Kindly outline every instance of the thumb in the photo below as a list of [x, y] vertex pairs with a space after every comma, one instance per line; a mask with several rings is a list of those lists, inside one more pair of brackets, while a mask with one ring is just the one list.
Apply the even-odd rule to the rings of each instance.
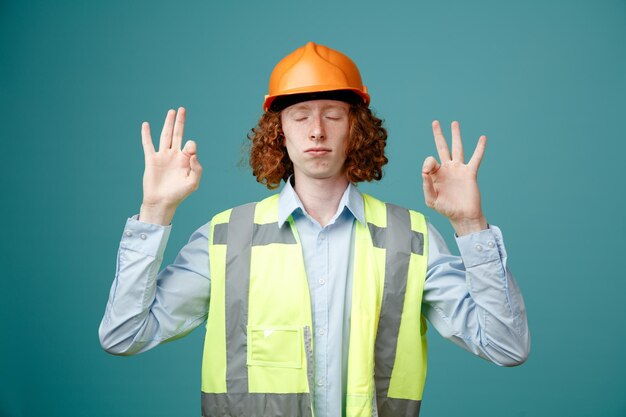
[[195, 154], [191, 156], [190, 161], [190, 167], [189, 176], [192, 181], [196, 183], [198, 183], [202, 174], [202, 167], [198, 160], [198, 158], [196, 154]]
[[423, 187], [424, 197], [426, 205], [430, 208], [434, 208], [435, 202], [437, 198], [437, 194], [433, 184], [433, 180], [429, 174], [423, 172], [422, 175], [423, 183]]

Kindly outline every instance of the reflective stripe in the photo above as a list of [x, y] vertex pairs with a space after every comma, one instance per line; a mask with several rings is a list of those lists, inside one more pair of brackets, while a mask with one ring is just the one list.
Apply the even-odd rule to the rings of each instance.
[[219, 223], [214, 226], [213, 238], [213, 242], [212, 242], [214, 245], [219, 244], [226, 244], [227, 242], [228, 230], [228, 224], [226, 223]]
[[265, 224], [254, 224], [254, 232], [252, 242], [252, 246], [257, 246], [266, 245], [274, 243], [291, 244], [295, 244], [297, 243], [290, 226], [286, 221], [280, 229], [278, 226], [278, 222]]
[[385, 231], [386, 240], [385, 277], [383, 295], [378, 327], [374, 351], [375, 359], [374, 372], [376, 388], [378, 399], [377, 404], [380, 417], [385, 416], [384, 410], [388, 410], [391, 405], [385, 405], [391, 399], [387, 398], [391, 375], [394, 364], [401, 317], [404, 303], [411, 249], [411, 222], [408, 210], [386, 203], [387, 227]]
[[[375, 225], [371, 223], [368, 223], [368, 227], [372, 238], [373, 245], [378, 248], [386, 248], [386, 228], [380, 227]], [[410, 230], [412, 234], [411, 239], [411, 252], [419, 255], [423, 255], [424, 243], [424, 237], [422, 233]]]
[[415, 416], [415, 417], [419, 416], [421, 401], [417, 400], [413, 400], [390, 398], [386, 398], [377, 397], [378, 409], [379, 417]]
[[[254, 224], [252, 246], [260, 246], [274, 243], [289, 244], [295, 244], [297, 243], [290, 226], [287, 222], [280, 229], [278, 226], [278, 222], [266, 224]], [[228, 232], [228, 223], [222, 223], [214, 225], [213, 240], [213, 244], [227, 244]]]
[[227, 356], [226, 373], [227, 393], [248, 393], [248, 376], [246, 363], [247, 353], [246, 349], [247, 337], [246, 329], [248, 314], [248, 302], [250, 271], [251, 248], [255, 203], [251, 203], [233, 209], [230, 217], [227, 243], [225, 281], [225, 312], [226, 348]]
[[411, 252], [418, 255], [423, 255], [424, 253], [424, 237], [423, 233], [414, 231], [412, 231], [411, 248]]
[[380, 227], [375, 225], [371, 223], [367, 223], [373, 243], [374, 247], [381, 248], [385, 249], [385, 242], [386, 228]]
[[[307, 377], [309, 388], [309, 393], [313, 394], [314, 390], [314, 362], [312, 346], [312, 339], [311, 328], [308, 326], [304, 326], [304, 341], [307, 365]], [[309, 406], [312, 411], [313, 407], [313, 395], [308, 396], [309, 402]]]
[[311, 409], [307, 393], [295, 394], [279, 394], [245, 393], [228, 394], [224, 393], [208, 393], [202, 392], [201, 402], [202, 414], [203, 417], [271, 417], [279, 416], [300, 417], [312, 417]]

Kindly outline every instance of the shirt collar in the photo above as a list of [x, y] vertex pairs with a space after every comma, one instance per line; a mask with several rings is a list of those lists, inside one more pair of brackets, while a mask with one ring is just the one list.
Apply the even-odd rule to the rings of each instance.
[[[278, 226], [282, 227], [295, 210], [301, 209], [303, 213], [306, 212], [302, 203], [294, 189], [291, 183], [292, 176], [290, 176], [283, 187], [279, 195], [278, 208]], [[364, 207], [363, 196], [355, 185], [349, 183], [339, 203], [337, 212], [335, 218], [347, 207], [350, 213], [360, 222], [365, 226]]]

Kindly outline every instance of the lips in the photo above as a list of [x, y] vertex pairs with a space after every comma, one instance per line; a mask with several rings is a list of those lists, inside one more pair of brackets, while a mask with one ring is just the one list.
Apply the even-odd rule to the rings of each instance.
[[322, 156], [327, 154], [331, 152], [331, 149], [322, 147], [313, 147], [315, 148], [310, 148], [305, 151], [307, 154], [315, 156]]

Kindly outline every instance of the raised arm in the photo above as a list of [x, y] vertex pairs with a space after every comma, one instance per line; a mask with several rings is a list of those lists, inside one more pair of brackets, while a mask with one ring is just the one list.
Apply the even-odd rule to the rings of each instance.
[[429, 224], [429, 247], [428, 272], [424, 290], [422, 310], [441, 335], [473, 353], [500, 365], [513, 366], [523, 363], [529, 355], [530, 341], [525, 307], [521, 292], [507, 264], [507, 255], [501, 231], [495, 226], [489, 226], [482, 212], [480, 194], [477, 182], [477, 173], [486, 145], [486, 137], [481, 135], [471, 160], [465, 165], [459, 125], [456, 121], [452, 123], [452, 156], [449, 151], [438, 120], [432, 123], [434, 137], [441, 163], [431, 156], [425, 159], [422, 171], [424, 192], [426, 204], [448, 218], [457, 234], [456, 241], [462, 256], [451, 255], [441, 235]]
[[208, 253], [208, 223], [196, 230], [173, 263], [159, 272], [171, 228], [170, 223], [179, 204], [198, 187], [202, 169], [197, 159], [195, 142], [189, 140], [181, 150], [185, 118], [185, 109], [181, 107], [177, 112], [170, 110], [166, 116], [158, 152], [154, 150], [148, 123], [144, 122], [141, 129], [145, 160], [145, 169], [143, 181], [144, 196], [139, 219], [135, 216], [127, 220], [117, 254], [116, 274], [112, 284], [105, 312], [99, 330], [100, 341], [103, 348], [111, 354], [128, 355], [145, 351], [161, 343], [184, 336], [203, 321], [207, 315], [210, 289], [210, 279]]

